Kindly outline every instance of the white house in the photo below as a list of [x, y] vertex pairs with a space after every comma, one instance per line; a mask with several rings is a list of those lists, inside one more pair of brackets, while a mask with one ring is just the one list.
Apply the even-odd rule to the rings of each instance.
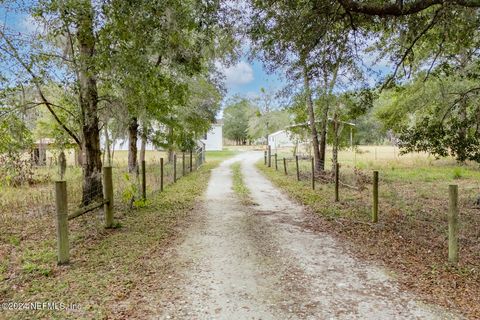
[[[204, 143], [207, 151], [212, 150], [223, 150], [223, 121], [217, 119], [217, 123], [212, 124], [211, 128], [204, 136], [200, 141]], [[111, 147], [115, 150], [119, 151], [127, 151], [129, 147], [129, 143], [128, 138], [117, 138]], [[146, 148], [147, 151], [152, 150], [158, 150], [151, 141], [147, 141]], [[102, 135], [100, 138], [101, 149], [105, 149], [105, 137]], [[138, 136], [137, 143], [137, 149], [140, 150], [141, 146], [141, 140]]]
[[[273, 149], [285, 147], [291, 147], [295, 145], [297, 141], [298, 137], [294, 137], [294, 136], [290, 131], [286, 130], [281, 130], [268, 135], [268, 145]], [[353, 129], [356, 125], [353, 123], [342, 121], [338, 121], [341, 125], [341, 131], [344, 125], [350, 127], [350, 142], [353, 147]], [[306, 123], [296, 124], [286, 128], [303, 127], [308, 130], [310, 124], [307, 122]], [[328, 121], [332, 122], [335, 121], [331, 118], [328, 118]], [[319, 119], [316, 123], [320, 123]]]
[[[129, 143], [128, 138], [124, 139], [122, 138], [118, 138], [120, 139], [116, 139], [111, 147], [113, 149], [117, 151], [127, 151], [129, 147]], [[147, 143], [145, 147], [145, 150], [150, 151], [157, 150], [157, 148], [149, 141], [147, 141]], [[137, 140], [137, 150], [140, 150], [141, 146], [141, 141], [140, 136]], [[102, 136], [101, 139], [101, 148], [104, 149], [105, 147], [105, 140]]]
[[292, 138], [291, 133], [285, 130], [280, 130], [269, 135], [268, 138], [268, 145], [273, 149], [275, 149], [283, 147], [291, 147], [295, 145], [295, 143], [293, 139]]
[[223, 124], [221, 121], [217, 121], [217, 123], [213, 124], [211, 128], [205, 135], [201, 140], [205, 145], [206, 151], [221, 151], [223, 148]]

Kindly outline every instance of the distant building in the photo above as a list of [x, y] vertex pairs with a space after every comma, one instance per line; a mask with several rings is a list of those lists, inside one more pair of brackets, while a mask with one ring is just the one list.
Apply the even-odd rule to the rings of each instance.
[[280, 130], [269, 135], [268, 138], [268, 145], [273, 149], [275, 149], [285, 147], [291, 147], [295, 145], [295, 143], [293, 139], [292, 138], [292, 134], [289, 132], [285, 130]]
[[[223, 150], [223, 120], [217, 120], [217, 122], [213, 124], [211, 128], [200, 140], [205, 146], [207, 151], [210, 150]], [[129, 143], [128, 138], [117, 138], [112, 143], [112, 149], [119, 151], [127, 151], [129, 148]], [[149, 139], [145, 146], [145, 150], [150, 151], [157, 150], [161, 150], [161, 148], [156, 147]], [[101, 149], [105, 149], [105, 139], [103, 135], [100, 138]], [[141, 140], [140, 135], [137, 140], [137, 150], [140, 150], [141, 146]], [[161, 129], [153, 128], [159, 130], [167, 130], [163, 127], [159, 128]]]
[[[296, 124], [286, 127], [286, 130], [281, 130], [273, 133], [268, 136], [268, 145], [273, 149], [285, 147], [292, 147], [299, 143], [310, 143], [311, 139], [309, 132], [310, 128], [309, 126], [309, 122], [304, 123]], [[350, 131], [350, 143], [353, 147], [353, 129], [356, 125], [353, 123], [342, 121], [337, 121], [340, 125], [340, 131], [346, 126]], [[296, 134], [292, 133], [289, 129], [293, 128], [304, 128], [308, 134], [306, 135], [307, 139], [301, 137]], [[327, 119], [331, 124], [334, 121], [331, 117]], [[319, 124], [322, 122], [318, 119], [315, 124]], [[319, 130], [321, 128], [316, 128]]]
[[217, 122], [213, 124], [212, 125], [211, 129], [204, 135], [203, 139], [199, 139], [205, 144], [206, 151], [219, 151], [223, 150], [223, 121], [221, 120], [217, 120]]
[[[119, 138], [112, 142], [111, 148], [116, 151], [128, 151], [129, 147], [129, 143], [128, 138]], [[150, 151], [157, 150], [157, 148], [149, 141], [146, 142], [145, 149], [146, 151]], [[104, 137], [100, 137], [101, 146], [102, 150], [105, 149], [105, 139]], [[140, 150], [141, 146], [141, 139], [142, 138], [138, 137], [137, 142], [137, 150]]]

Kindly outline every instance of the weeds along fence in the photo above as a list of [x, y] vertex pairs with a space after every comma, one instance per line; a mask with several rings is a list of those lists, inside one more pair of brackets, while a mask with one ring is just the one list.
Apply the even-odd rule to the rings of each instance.
[[367, 171], [348, 164], [327, 165], [323, 172], [316, 172], [313, 158], [308, 155], [291, 155], [272, 153], [267, 149], [264, 154], [264, 165], [277, 174], [287, 176], [289, 183], [297, 183], [327, 195], [332, 200], [324, 199], [322, 201], [336, 203], [336, 207], [329, 206], [324, 209], [336, 215], [335, 210], [346, 210], [348, 218], [355, 222], [372, 226], [378, 225], [392, 229], [403, 239], [414, 236], [416, 243], [429, 251], [429, 248], [441, 247], [449, 263], [456, 265], [459, 260], [459, 247], [466, 264], [474, 264], [480, 260], [478, 229], [480, 225], [480, 216], [474, 204], [478, 194], [478, 187], [464, 187], [460, 197], [458, 185], [438, 186], [438, 181], [421, 181], [420, 177], [398, 178], [394, 169], [382, 171]]
[[[168, 162], [163, 158], [148, 162], [142, 160], [138, 173], [129, 173], [126, 167], [115, 167], [105, 166], [102, 171], [103, 199], [99, 199], [85, 206], [72, 210], [72, 203], [81, 203], [81, 182], [74, 183], [70, 188], [71, 183], [64, 180], [55, 182], [55, 201], [57, 240], [57, 264], [67, 264], [70, 260], [70, 246], [68, 222], [90, 212], [103, 208], [103, 223], [105, 228], [112, 228], [116, 227], [114, 220], [115, 202], [126, 204], [131, 207], [135, 204], [143, 206], [148, 205], [148, 196], [154, 193], [161, 192], [167, 187], [197, 169], [204, 163], [205, 158], [204, 149], [198, 149], [194, 151], [174, 154], [172, 161]], [[100, 190], [92, 190], [96, 195]]]

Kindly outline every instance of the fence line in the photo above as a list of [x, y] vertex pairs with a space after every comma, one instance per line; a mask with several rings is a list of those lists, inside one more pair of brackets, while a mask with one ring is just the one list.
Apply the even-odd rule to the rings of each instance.
[[[342, 180], [340, 163], [336, 163], [333, 167], [332, 171], [315, 172], [315, 165], [314, 158], [310, 156], [302, 156], [296, 155], [292, 158], [283, 157], [284, 175], [289, 175], [287, 168], [288, 161], [295, 162], [296, 176], [298, 182], [304, 181], [310, 179], [312, 189], [315, 190], [315, 185], [317, 181], [330, 183], [334, 183], [334, 202], [340, 202], [340, 186], [359, 191], [366, 189], [363, 184], [368, 183], [372, 185], [371, 204], [371, 223], [378, 223], [379, 219], [379, 172], [375, 170], [372, 174], [371, 178], [367, 177], [356, 168], [353, 171], [356, 180], [353, 185]], [[449, 185], [448, 231], [448, 261], [455, 266], [458, 262], [458, 235], [459, 231], [458, 222], [458, 185]], [[273, 156], [269, 155], [269, 151], [265, 151], [264, 156], [264, 165], [270, 168], [268, 160]], [[276, 164], [278, 156], [276, 152], [274, 155]], [[275, 171], [279, 171], [276, 165]]]
[[[70, 260], [70, 247], [69, 240], [68, 221], [74, 219], [103, 206], [104, 212], [104, 222], [105, 228], [110, 228], [114, 227], [114, 187], [112, 169], [110, 166], [105, 166], [102, 171], [103, 198], [83, 206], [69, 214], [67, 191], [67, 181], [55, 181], [56, 217], [57, 241], [57, 264], [67, 264]], [[177, 155], [174, 153], [173, 162], [173, 182], [168, 183], [165, 179], [165, 173], [168, 166], [164, 166], [164, 159], [161, 157], [159, 165], [154, 164], [153, 171], [147, 172], [147, 164], [145, 160], [141, 161], [141, 176], [140, 183], [141, 185], [140, 198], [146, 203], [148, 186], [153, 192], [158, 191], [163, 192], [166, 185], [174, 183], [179, 179], [187, 175], [187, 169], [190, 174], [194, 170], [193, 161], [194, 153], [190, 151], [188, 163], [186, 161], [186, 156], [184, 151], [182, 154], [182, 175], [177, 177]], [[195, 170], [198, 170], [205, 160], [205, 151], [202, 149], [196, 149], [195, 154], [197, 164]], [[154, 184], [149, 186], [146, 181], [150, 174], [154, 179]], [[156, 179], [156, 171], [160, 174], [159, 180]]]

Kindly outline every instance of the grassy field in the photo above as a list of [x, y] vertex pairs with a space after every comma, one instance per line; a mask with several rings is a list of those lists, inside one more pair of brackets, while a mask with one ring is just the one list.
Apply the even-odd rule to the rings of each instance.
[[[480, 318], [480, 209], [475, 206], [475, 202], [480, 193], [478, 164], [460, 164], [451, 159], [436, 159], [426, 154], [412, 154], [401, 156], [391, 147], [361, 147], [356, 154], [351, 151], [342, 151], [340, 155], [340, 202], [334, 203], [333, 172], [316, 176], [316, 190], [311, 189], [311, 163], [309, 159], [300, 160], [301, 182], [296, 182], [295, 161], [287, 162], [288, 175], [284, 175], [282, 157], [292, 157], [291, 150], [278, 150], [278, 172], [273, 162], [271, 168], [267, 168], [262, 162], [257, 165], [270, 179], [293, 197], [308, 206], [322, 217], [324, 224], [320, 229], [334, 233], [345, 239], [354, 247], [353, 251], [361, 256], [381, 261], [394, 270], [404, 286], [423, 295], [426, 300], [457, 308], [472, 318]], [[460, 229], [459, 233], [460, 261], [458, 267], [451, 267], [447, 262], [447, 246], [448, 226], [447, 221], [449, 184], [458, 184], [459, 190]], [[370, 224], [372, 203], [372, 170], [378, 170], [380, 177], [379, 206], [379, 224]], [[325, 168], [331, 170], [330, 165]]]
[[[206, 156], [207, 162], [199, 170], [187, 175], [175, 184], [168, 185], [163, 193], [150, 191], [146, 204], [131, 210], [118, 198], [122, 194], [117, 194], [114, 216], [119, 228], [107, 230], [103, 228], [101, 211], [89, 213], [69, 222], [71, 266], [56, 266], [56, 235], [54, 217], [54, 203], [42, 204], [44, 210], [30, 214], [27, 209], [19, 213], [9, 210], [2, 210], [2, 220], [0, 226], [0, 302], [55, 302], [75, 305], [77, 309], [58, 311], [47, 310], [35, 311], [0, 312], [0, 319], [53, 319], [78, 318], [86, 319], [115, 317], [126, 319], [131, 312], [138, 312], [135, 300], [141, 294], [134, 289], [143, 285], [147, 289], [157, 285], [162, 272], [166, 267], [161, 265], [162, 248], [174, 234], [174, 226], [190, 213], [198, 196], [202, 194], [206, 187], [211, 169], [218, 165], [220, 161], [234, 154], [234, 152], [208, 152]], [[46, 180], [44, 184], [10, 190], [9, 196], [22, 195], [29, 207], [41, 205], [32, 195], [39, 188], [53, 188], [52, 180]], [[71, 168], [67, 180], [73, 183], [80, 175], [80, 170]], [[152, 163], [158, 155], [151, 153], [147, 159]], [[118, 168], [115, 180], [122, 181]], [[154, 265], [150, 258], [160, 264]], [[119, 305], [119, 301], [126, 301], [123, 305]]]

